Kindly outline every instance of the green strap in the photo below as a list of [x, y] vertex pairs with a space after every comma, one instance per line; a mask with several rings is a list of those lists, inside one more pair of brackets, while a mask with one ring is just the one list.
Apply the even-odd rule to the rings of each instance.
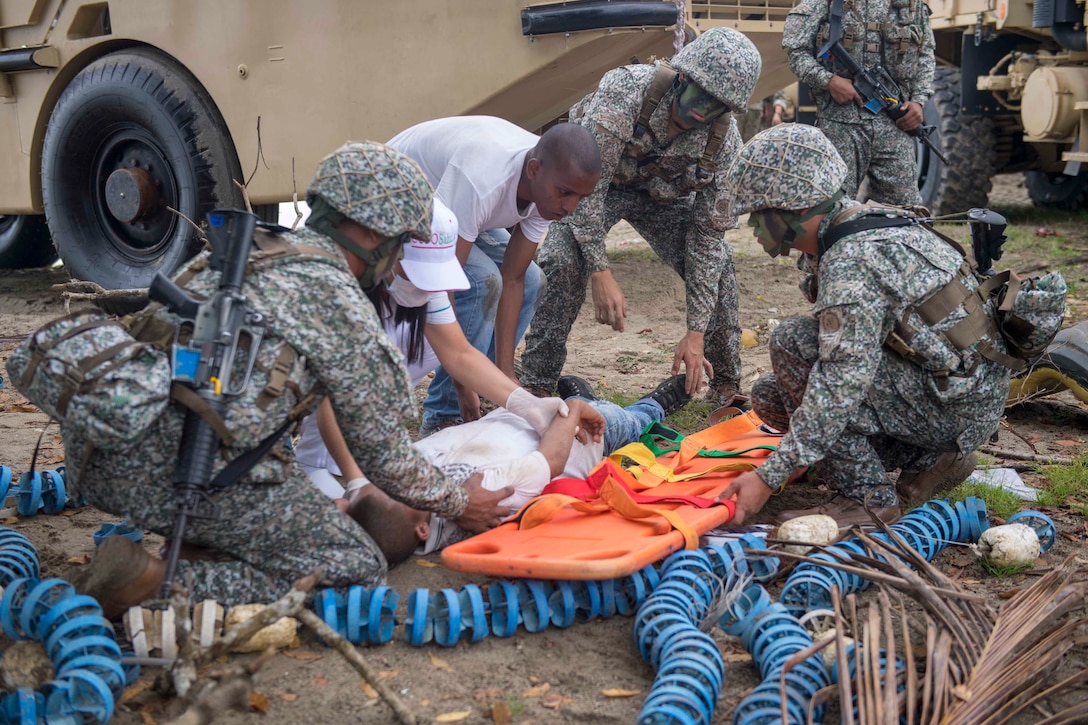
[[[655, 457], [666, 453], [679, 451], [681, 442], [685, 436], [659, 422], [652, 422], [644, 430], [640, 436], [640, 442], [653, 453]], [[726, 451], [702, 449], [696, 454], [698, 457], [719, 458], [737, 457], [756, 450], [768, 450], [773, 452], [777, 450], [777, 446], [762, 444], [740, 450], [732, 451]], [[673, 444], [662, 447], [658, 443]]]

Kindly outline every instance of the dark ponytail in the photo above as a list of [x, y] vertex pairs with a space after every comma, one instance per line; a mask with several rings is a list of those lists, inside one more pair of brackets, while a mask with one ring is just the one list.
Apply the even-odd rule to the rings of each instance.
[[385, 284], [380, 284], [365, 292], [378, 311], [383, 321], [391, 316], [396, 324], [407, 323], [409, 327], [408, 346], [406, 353], [407, 361], [411, 364], [417, 364], [423, 360], [425, 339], [424, 334], [424, 327], [426, 322], [427, 304], [416, 307], [403, 307], [395, 303], [389, 295]]

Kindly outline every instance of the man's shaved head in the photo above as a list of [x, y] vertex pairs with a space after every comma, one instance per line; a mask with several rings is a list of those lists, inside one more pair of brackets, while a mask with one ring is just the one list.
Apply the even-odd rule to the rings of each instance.
[[579, 124], [563, 122], [550, 127], [541, 137], [535, 149], [534, 157], [546, 162], [553, 161], [561, 168], [569, 164], [572, 168], [589, 175], [599, 175], [601, 171], [601, 157], [597, 142], [588, 130]]

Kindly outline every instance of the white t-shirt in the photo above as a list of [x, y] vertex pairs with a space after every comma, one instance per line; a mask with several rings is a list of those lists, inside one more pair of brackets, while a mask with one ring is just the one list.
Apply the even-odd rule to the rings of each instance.
[[[524, 419], [502, 408], [498, 408], [477, 421], [443, 429], [413, 444], [429, 462], [440, 467], [449, 463], [462, 463], [470, 465], [483, 473], [482, 487], [493, 491], [508, 486], [514, 486], [514, 493], [499, 503], [515, 512], [531, 499], [538, 496], [551, 479], [549, 465], [538, 449], [540, 437]], [[603, 443], [590, 441], [587, 445], [575, 440], [561, 477], [585, 478], [603, 456]], [[444, 532], [448, 522], [432, 513], [430, 523], [431, 534], [418, 553], [428, 553], [445, 545]]]
[[406, 154], [417, 161], [435, 190], [435, 196], [453, 211], [459, 222], [459, 237], [473, 241], [484, 231], [501, 228], [507, 229], [519, 224], [524, 235], [536, 244], [544, 238], [550, 223], [539, 215], [535, 203], [519, 210], [516, 193], [526, 155], [539, 142], [539, 137], [503, 119], [486, 116], [463, 116], [431, 120], [408, 128], [389, 141], [388, 145]]

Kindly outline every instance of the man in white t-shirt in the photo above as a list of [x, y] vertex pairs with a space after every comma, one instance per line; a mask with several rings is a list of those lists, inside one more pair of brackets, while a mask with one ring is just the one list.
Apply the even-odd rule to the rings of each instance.
[[[600, 177], [601, 156], [592, 135], [577, 124], [558, 124], [539, 137], [503, 119], [484, 116], [467, 116], [432, 120], [410, 127], [390, 140], [389, 145], [416, 160], [435, 189], [435, 197], [449, 207], [458, 219], [458, 253], [471, 287], [454, 295], [458, 320], [471, 345], [489, 356], [503, 372], [516, 381], [513, 364], [515, 349], [531, 319], [545, 277], [532, 260], [550, 222], [571, 214], [580, 199], [592, 192]], [[480, 418], [479, 396], [456, 384], [440, 366], [425, 398], [421, 435], [427, 435], [450, 424]]]
[[[575, 382], [566, 386], [578, 396], [566, 398], [571, 414], [565, 418], [556, 416], [543, 435], [538, 435], [524, 420], [499, 407], [478, 421], [446, 429], [413, 444], [429, 462], [441, 469], [452, 482], [464, 482], [477, 475], [483, 488], [496, 491], [511, 485], [513, 493], [499, 503], [515, 513], [556, 477], [585, 478], [604, 455], [638, 439], [645, 427], [680, 409], [688, 400], [685, 375], [676, 375], [664, 381], [651, 394], [624, 408], [608, 401], [596, 400], [588, 383], [571, 375], [564, 378]], [[451, 522], [397, 502], [372, 485], [349, 491], [348, 513], [363, 526], [382, 550], [390, 567], [414, 553], [427, 554], [470, 536]], [[597, 441], [578, 432], [579, 418], [587, 418], [586, 407], [592, 407], [604, 420], [604, 436]]]

